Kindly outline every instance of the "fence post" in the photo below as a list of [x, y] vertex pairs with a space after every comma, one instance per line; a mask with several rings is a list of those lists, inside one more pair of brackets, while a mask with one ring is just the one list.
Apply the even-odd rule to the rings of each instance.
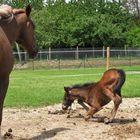
[[108, 70], [110, 65], [110, 47], [107, 47], [107, 55], [106, 66], [106, 70]]
[[84, 69], [86, 67], [87, 55], [87, 53], [84, 58]]
[[22, 61], [20, 50], [20, 49], [17, 43], [15, 43], [16, 45], [16, 47], [18, 54], [20, 65]]
[[125, 53], [125, 57], [127, 55], [126, 44], [124, 47]]
[[77, 61], [79, 58], [79, 49], [77, 45], [76, 50], [76, 56], [75, 57]]
[[61, 67], [61, 60], [59, 58], [58, 64], [59, 63], [58, 65], [60, 66], [58, 66], [60, 71]]
[[39, 56], [39, 60], [42, 60], [42, 51], [40, 49]]
[[94, 46], [92, 47], [93, 51], [93, 57], [95, 57], [95, 50]]
[[25, 61], [26, 63], [28, 59], [27, 56], [28, 56], [26, 51], [25, 53], [24, 51], [24, 55]]
[[103, 45], [102, 54], [103, 58], [105, 58], [105, 47]]
[[51, 60], [51, 47], [49, 47], [49, 60]]
[[132, 66], [131, 55], [130, 56], [130, 61], [129, 59], [130, 66]]

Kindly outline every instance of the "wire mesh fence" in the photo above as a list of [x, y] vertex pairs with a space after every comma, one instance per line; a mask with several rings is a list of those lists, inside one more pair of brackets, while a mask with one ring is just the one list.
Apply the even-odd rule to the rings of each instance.
[[[99, 50], [91, 49], [81, 49], [77, 48], [75, 49], [55, 49], [51, 50], [51, 49], [39, 51], [37, 56], [34, 60], [30, 60], [27, 53], [25, 52], [15, 52], [13, 53], [15, 58], [15, 68], [21, 69], [26, 68], [39, 69], [43, 68], [48, 69], [55, 69], [74, 68], [89, 68], [106, 67], [106, 58], [107, 50], [105, 49]], [[131, 66], [140, 65], [140, 51], [139, 49], [135, 50], [129, 49], [130, 50], [115, 49], [117, 50], [110, 49], [110, 65], [111, 67], [118, 66]]]

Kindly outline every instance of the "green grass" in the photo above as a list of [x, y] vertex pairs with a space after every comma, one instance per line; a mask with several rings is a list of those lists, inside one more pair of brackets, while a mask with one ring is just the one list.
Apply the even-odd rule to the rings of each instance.
[[[8, 107], [36, 107], [45, 106], [56, 103], [62, 102], [63, 97], [64, 93], [64, 89], [63, 91], [64, 86], [67, 86], [75, 84], [80, 83], [90, 82], [99, 80], [101, 77], [101, 75], [105, 69], [76, 69], [74, 70], [34, 70], [36, 71], [30, 70], [14, 70], [11, 74], [9, 87], [5, 102], [5, 106]], [[122, 95], [126, 97], [140, 97], [140, 90], [139, 86], [140, 80], [140, 74], [127, 74], [127, 77], [125, 85], [123, 87], [122, 91]], [[132, 67], [126, 67], [124, 68], [127, 72], [128, 71], [132, 69]], [[136, 71], [140, 70], [140, 67], [137, 66], [133, 68]]]

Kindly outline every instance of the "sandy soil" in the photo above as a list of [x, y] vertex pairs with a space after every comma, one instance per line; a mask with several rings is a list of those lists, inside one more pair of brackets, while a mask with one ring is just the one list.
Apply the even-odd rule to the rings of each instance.
[[70, 118], [67, 118], [67, 114], [61, 113], [61, 104], [42, 108], [32, 109], [10, 109], [5, 108], [4, 110], [2, 128], [2, 133], [5, 134], [10, 127], [12, 129], [12, 133], [6, 133], [10, 136], [4, 139], [25, 140], [47, 140], [45, 139], [54, 140], [109, 140], [140, 140], [140, 98], [134, 98], [130, 99], [123, 99], [123, 102], [120, 107], [117, 113], [116, 118], [113, 123], [107, 124], [102, 123], [104, 116], [109, 116], [111, 110], [113, 106], [112, 102], [106, 106], [99, 112], [95, 116], [99, 118], [99, 121], [96, 121], [95, 118], [88, 121], [88, 122], [84, 121], [83, 116], [86, 112], [80, 106], [75, 103], [73, 107], [73, 110]]

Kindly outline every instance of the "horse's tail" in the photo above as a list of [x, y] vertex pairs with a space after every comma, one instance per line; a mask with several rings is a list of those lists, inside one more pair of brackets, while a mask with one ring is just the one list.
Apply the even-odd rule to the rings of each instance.
[[117, 93], [120, 97], [121, 95], [121, 88], [123, 85], [125, 81], [126, 77], [126, 75], [124, 71], [122, 70], [118, 70], [119, 75], [119, 79], [116, 85], [113, 90], [116, 94]]

